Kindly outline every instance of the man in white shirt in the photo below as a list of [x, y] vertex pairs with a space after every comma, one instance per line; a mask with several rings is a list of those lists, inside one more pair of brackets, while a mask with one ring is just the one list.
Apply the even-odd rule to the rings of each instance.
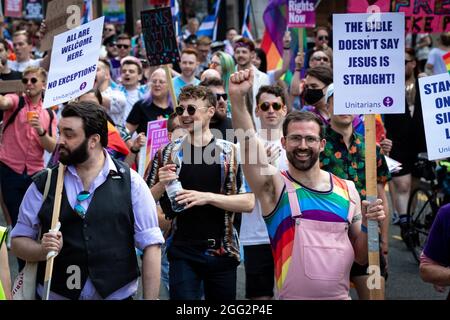
[[124, 111], [124, 118], [127, 118], [134, 104], [145, 96], [148, 91], [148, 85], [140, 85], [140, 81], [143, 73], [142, 64], [138, 58], [132, 56], [128, 56], [121, 60], [121, 66], [120, 70], [121, 74], [121, 85], [117, 88], [124, 94], [126, 98], [126, 107]]
[[102, 93], [103, 102], [102, 104], [105, 108], [108, 115], [110, 116], [115, 125], [125, 126], [126, 99], [125, 95], [121, 91], [117, 90], [113, 90], [110, 85], [111, 83], [110, 67], [108, 61], [101, 58], [98, 63], [96, 77], [94, 84], [94, 89], [98, 89]]
[[260, 71], [253, 65], [252, 61], [255, 55], [255, 47], [254, 42], [247, 38], [243, 37], [234, 42], [234, 57], [236, 61], [237, 67], [237, 71], [239, 71], [252, 68], [254, 76], [253, 87], [251, 112], [255, 126], [258, 131], [261, 127], [260, 119], [256, 115], [255, 111], [256, 107], [256, 95], [260, 87], [264, 85], [270, 85], [270, 80], [268, 75]]
[[14, 61], [8, 60], [8, 66], [11, 70], [15, 71], [22, 72], [29, 66], [36, 67], [40, 67], [44, 59], [31, 59], [32, 45], [31, 38], [26, 30], [21, 30], [13, 33], [13, 43], [14, 51], [16, 55], [16, 60]]

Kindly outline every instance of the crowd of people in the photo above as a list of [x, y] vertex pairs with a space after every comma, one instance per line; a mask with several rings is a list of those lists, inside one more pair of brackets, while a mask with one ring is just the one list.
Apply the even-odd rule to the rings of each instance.
[[[0, 150], [0, 201], [9, 229], [0, 227], [0, 299], [11, 299], [11, 280], [6, 247], [17, 257], [19, 270], [24, 268], [26, 261], [38, 262], [36, 299], [43, 298], [46, 255], [56, 250], [50, 299], [134, 299], [141, 279], [144, 299], [157, 299], [164, 289], [173, 300], [232, 300], [236, 299], [237, 267], [243, 260], [245, 267], [245, 296], [249, 299], [349, 299], [350, 282], [355, 286], [359, 299], [369, 299], [368, 272], [367, 224], [370, 219], [379, 223], [381, 277], [383, 285], [388, 276], [389, 224], [399, 222], [402, 237], [408, 245], [408, 224], [407, 205], [414, 178], [414, 164], [419, 153], [426, 152], [422, 113], [417, 78], [447, 71], [441, 55], [450, 51], [450, 33], [442, 33], [434, 49], [429, 35], [407, 35], [405, 54], [405, 113], [377, 116], [376, 129], [377, 200], [369, 203], [366, 198], [364, 115], [333, 115], [334, 97], [331, 31], [326, 27], [315, 28], [313, 46], [305, 52], [292, 52], [290, 31], [283, 35], [283, 65], [278, 69], [267, 71], [267, 58], [259, 43], [239, 35], [235, 28], [229, 28], [225, 40], [214, 42], [208, 37], [197, 37], [198, 20], [192, 17], [179, 38], [180, 62], [168, 67], [148, 65], [140, 20], [136, 21], [136, 35], [128, 35], [111, 23], [104, 23], [102, 46], [93, 89], [73, 101], [47, 109], [42, 108], [50, 57], [38, 47], [46, 26], [19, 20], [5, 22], [0, 18], [0, 81], [22, 80], [24, 91], [0, 94], [3, 123]], [[442, 208], [422, 257], [421, 276], [441, 290], [449, 285], [450, 210], [448, 206]], [[136, 172], [141, 148], [146, 142], [148, 121], [166, 119], [170, 142], [155, 154], [142, 177]], [[50, 233], [58, 172], [57, 162], [66, 165], [60, 217], [61, 229]], [[67, 287], [68, 269], [72, 265], [80, 266], [80, 287]], [[402, 171], [390, 174], [386, 161], [386, 155], [402, 163]], [[295, 54], [295, 70], [290, 84], [282, 80]], [[45, 167], [52, 167], [48, 197], [43, 196], [47, 178]], [[166, 190], [177, 182], [183, 187], [173, 196]], [[393, 206], [389, 208], [386, 189], [388, 183]]]

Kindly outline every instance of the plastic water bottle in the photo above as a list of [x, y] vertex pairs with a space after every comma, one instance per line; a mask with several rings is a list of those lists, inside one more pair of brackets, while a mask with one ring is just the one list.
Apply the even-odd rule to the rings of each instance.
[[178, 179], [175, 179], [167, 184], [165, 189], [170, 200], [172, 209], [175, 212], [180, 212], [184, 210], [185, 209], [185, 205], [184, 204], [180, 204], [175, 200], [177, 193], [183, 189], [181, 183]]

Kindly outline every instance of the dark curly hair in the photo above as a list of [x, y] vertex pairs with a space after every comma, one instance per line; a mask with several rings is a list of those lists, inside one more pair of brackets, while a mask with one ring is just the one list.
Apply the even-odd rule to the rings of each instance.
[[65, 106], [61, 114], [62, 118], [73, 117], [77, 117], [82, 119], [83, 123], [83, 127], [86, 138], [87, 138], [95, 134], [99, 134], [102, 147], [106, 147], [108, 143], [108, 139], [107, 116], [104, 108], [95, 103], [91, 102], [81, 101], [83, 102], [72, 102]]

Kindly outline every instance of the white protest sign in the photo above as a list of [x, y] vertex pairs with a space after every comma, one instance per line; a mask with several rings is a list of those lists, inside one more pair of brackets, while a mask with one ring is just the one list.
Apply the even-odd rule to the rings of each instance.
[[450, 157], [450, 77], [449, 73], [443, 73], [433, 76], [419, 78], [420, 95], [421, 99], [425, 132], [428, 157], [429, 160], [441, 159]]
[[380, 13], [375, 20], [371, 14], [333, 14], [333, 66], [334, 94], [334, 114], [372, 114], [403, 113], [405, 109], [405, 94], [404, 13]]
[[47, 108], [57, 104], [63, 103], [73, 99], [92, 89], [96, 74], [97, 64], [99, 57], [103, 30], [104, 16], [82, 25], [76, 28], [55, 36], [53, 44], [50, 68], [47, 83], [47, 87], [45, 93], [43, 107]]

